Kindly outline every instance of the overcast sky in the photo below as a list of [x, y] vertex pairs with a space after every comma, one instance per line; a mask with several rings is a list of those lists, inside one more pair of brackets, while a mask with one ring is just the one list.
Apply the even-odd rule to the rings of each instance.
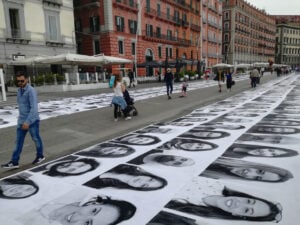
[[246, 0], [246, 1], [260, 9], [264, 9], [268, 14], [275, 15], [300, 15], [300, 0]]

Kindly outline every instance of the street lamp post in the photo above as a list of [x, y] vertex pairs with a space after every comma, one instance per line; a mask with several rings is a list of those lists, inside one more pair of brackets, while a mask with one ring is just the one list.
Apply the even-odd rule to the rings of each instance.
[[136, 35], [135, 40], [136, 38], [135, 47], [135, 51], [134, 60], [135, 68], [134, 77], [136, 78], [138, 75], [137, 70], [138, 72], [137, 67], [137, 61], [138, 45], [138, 37], [140, 33], [141, 23], [141, 11], [142, 7], [141, 9], [144, 0], [138, 0], [137, 3], [138, 14], [137, 15], [137, 22]]

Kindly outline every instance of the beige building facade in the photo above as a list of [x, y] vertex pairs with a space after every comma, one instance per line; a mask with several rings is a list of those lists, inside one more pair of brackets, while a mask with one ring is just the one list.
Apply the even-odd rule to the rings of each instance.
[[[73, 0], [0, 0], [0, 67], [3, 67], [7, 76], [11, 75], [21, 70], [27, 72], [31, 71], [30, 66], [9, 66], [8, 63], [13, 60], [27, 58], [39, 55], [55, 55], [68, 52], [72, 53], [76, 52], [76, 48], [74, 32], [74, 25]], [[58, 67], [52, 66], [51, 70], [59, 70]]]
[[276, 44], [275, 63], [280, 64], [285, 64], [290, 65], [293, 67], [300, 66], [300, 16], [275, 16], [276, 20]]
[[275, 46], [276, 26], [274, 17], [268, 14], [263, 10], [259, 9], [243, 0], [235, 1], [237, 0], [227, 0], [223, 2], [223, 48], [222, 50], [224, 58], [224, 62], [231, 64], [262, 62], [266, 62], [270, 60], [274, 61], [275, 53]]

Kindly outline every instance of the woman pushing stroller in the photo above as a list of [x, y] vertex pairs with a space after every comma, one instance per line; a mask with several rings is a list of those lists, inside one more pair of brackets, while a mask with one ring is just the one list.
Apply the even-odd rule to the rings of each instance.
[[126, 90], [126, 88], [124, 84], [121, 83], [122, 79], [121, 75], [117, 74], [116, 76], [115, 74], [114, 86], [113, 84], [114, 95], [112, 101], [113, 106], [114, 104], [114, 118], [115, 122], [118, 121], [118, 108], [120, 107], [125, 117], [125, 120], [130, 120], [131, 118], [129, 115], [130, 108], [128, 106], [123, 96], [123, 94]]

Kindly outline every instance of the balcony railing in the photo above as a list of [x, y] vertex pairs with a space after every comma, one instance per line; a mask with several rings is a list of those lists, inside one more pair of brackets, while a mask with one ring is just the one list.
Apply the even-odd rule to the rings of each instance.
[[196, 31], [201, 31], [201, 27], [200, 26], [195, 24], [191, 24], [191, 29], [195, 30]]
[[57, 46], [61, 46], [65, 44], [64, 41], [64, 39], [65, 37], [61, 35], [59, 35], [55, 38], [50, 36], [50, 34], [45, 34], [45, 39], [46, 45]]
[[170, 22], [176, 25], [186, 27], [186, 28], [190, 26], [190, 23], [188, 21], [178, 17], [179, 16], [172, 16], [169, 14], [164, 13], [160, 11], [159, 13], [156, 9], [154, 9], [149, 7], [145, 7], [143, 11], [144, 11], [147, 16], [152, 17], [156, 17], [167, 22]]
[[27, 31], [23, 31], [20, 29], [11, 29], [10, 31], [6, 30], [6, 32], [5, 37], [7, 41], [22, 42], [28, 43], [31, 39], [31, 32]]
[[123, 9], [127, 9], [131, 11], [134, 11], [138, 12], [138, 4], [136, 3], [133, 2], [135, 1], [125, 0], [114, 0], [113, 4], [116, 6], [122, 7]]
[[166, 43], [170, 43], [177, 44], [185, 46], [191, 46], [191, 41], [189, 40], [180, 38], [173, 36], [161, 34], [162, 33], [150, 32], [150, 33], [145, 30], [143, 30], [142, 33], [143, 38], [148, 39], [150, 39], [155, 42], [155, 40], [160, 41], [162, 41]]
[[61, 6], [63, 4], [62, 0], [43, 0], [44, 3], [48, 3], [57, 5]]

